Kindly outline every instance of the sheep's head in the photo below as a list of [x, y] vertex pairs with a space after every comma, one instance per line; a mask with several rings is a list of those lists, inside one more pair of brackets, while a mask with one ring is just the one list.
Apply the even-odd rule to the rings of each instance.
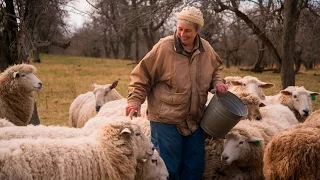
[[248, 137], [240, 134], [241, 133], [230, 131], [226, 136], [226, 138], [223, 151], [221, 155], [221, 160], [223, 164], [228, 165], [236, 161], [242, 161], [249, 158], [249, 156], [253, 156], [254, 155], [250, 153], [251, 146], [258, 146], [261, 144], [262, 138], [251, 136]]
[[[169, 176], [169, 174], [164, 161], [163, 160], [160, 156], [157, 150], [154, 150], [154, 151], [153, 155], [147, 158], [145, 162], [142, 163], [142, 169], [144, 169], [140, 172], [137, 172], [137, 175], [140, 176], [141, 179], [146, 180], [167, 180]], [[142, 173], [141, 175], [139, 174]]]
[[295, 86], [290, 86], [285, 89], [280, 91], [280, 93], [286, 97], [289, 97], [289, 100], [288, 105], [293, 107], [288, 107], [298, 112], [301, 116], [306, 118], [306, 117], [310, 115], [312, 111], [312, 107], [311, 96], [318, 96], [319, 94], [318, 92], [314, 92], [306, 90], [302, 85], [301, 87]]
[[14, 65], [7, 68], [0, 76], [0, 80], [1, 86], [0, 88], [5, 89], [6, 89], [6, 91], [10, 93], [14, 92], [19, 91], [19, 92], [30, 93], [33, 91], [38, 91], [42, 88], [42, 84], [40, 80], [35, 76], [36, 69], [33, 65], [23, 64], [17, 64], [19, 65]]
[[238, 91], [244, 92], [248, 92], [256, 94], [260, 99], [264, 100], [265, 98], [265, 96], [262, 90], [263, 89], [270, 88], [274, 86], [274, 84], [260, 81], [258, 78], [250, 76], [246, 76], [241, 79], [237, 80], [232, 80], [231, 83], [234, 86], [239, 87], [239, 89]]
[[242, 92], [240, 93], [235, 93], [243, 102], [248, 108], [248, 115], [243, 117], [242, 119], [257, 120], [261, 120], [262, 118], [259, 107], [264, 107], [265, 105], [259, 98], [256, 94], [246, 92]]
[[94, 92], [96, 103], [96, 111], [98, 112], [100, 109], [107, 101], [105, 97], [109, 95], [113, 89], [117, 86], [118, 82], [118, 81], [119, 80], [115, 81], [111, 84], [101, 85], [96, 84], [92, 85], [94, 86], [93, 94]]
[[108, 148], [112, 148], [108, 145], [112, 144], [117, 147], [112, 149], [112, 151], [116, 151], [113, 149], [120, 149], [121, 153], [125, 154], [128, 156], [132, 156], [136, 157], [136, 160], [142, 161], [153, 155], [154, 147], [153, 145], [140, 129], [140, 127], [129, 120], [123, 120], [121, 121], [111, 122], [101, 127], [101, 133], [100, 137], [102, 145]]
[[15, 83], [22, 91], [22, 89], [26, 92], [36, 91], [40, 91], [40, 90], [42, 87], [42, 82], [34, 75], [36, 74], [24, 72], [14, 72], [13, 75], [14, 78], [13, 83]]

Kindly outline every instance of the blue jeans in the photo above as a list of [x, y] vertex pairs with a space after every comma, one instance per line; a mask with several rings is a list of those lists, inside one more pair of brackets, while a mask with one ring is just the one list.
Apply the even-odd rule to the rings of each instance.
[[151, 135], [151, 140], [157, 150], [164, 161], [169, 172], [169, 180], [201, 180], [204, 168], [205, 148], [205, 138], [204, 134], [203, 129], [199, 126], [195, 132], [188, 136], [183, 136], [177, 131], [176, 125], [163, 123], [155, 122], [150, 121]]

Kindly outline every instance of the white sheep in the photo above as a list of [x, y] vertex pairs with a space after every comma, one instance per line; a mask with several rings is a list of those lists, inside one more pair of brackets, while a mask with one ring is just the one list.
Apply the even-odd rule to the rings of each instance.
[[234, 93], [238, 98], [242, 100], [243, 103], [247, 106], [248, 110], [248, 115], [243, 117], [242, 118], [242, 119], [257, 120], [261, 120], [262, 118], [260, 111], [260, 107], [264, 107], [265, 105], [256, 94], [247, 92], [238, 92]]
[[[127, 99], [125, 98], [120, 98], [122, 99], [118, 99], [106, 102], [100, 109], [96, 116], [98, 117], [101, 116], [107, 117], [115, 115], [120, 115], [125, 116], [125, 108], [127, 104]], [[140, 112], [141, 110], [141, 117], [146, 117], [147, 102], [146, 104], [146, 102], [142, 104], [141, 107]]]
[[267, 144], [276, 133], [279, 131], [272, 125], [262, 121], [241, 120], [226, 136], [226, 138], [223, 151], [221, 155], [221, 161], [226, 165], [230, 165], [232, 164], [239, 168], [245, 174], [251, 178], [249, 179], [263, 179], [263, 159], [264, 149]]
[[[0, 133], [0, 140], [18, 139], [27, 138], [40, 138], [38, 137], [54, 139], [67, 138], [71, 138], [83, 136], [88, 136], [96, 129], [86, 129], [70, 127], [60, 126], [51, 126], [39, 125], [35, 126], [33, 125], [30, 125], [26, 126], [12, 126], [2, 127]], [[100, 117], [100, 119], [106, 119], [108, 118]]]
[[[306, 126], [302, 125], [308, 122], [306, 122], [293, 126], [273, 137], [272, 139], [266, 147], [265, 151], [264, 160], [264, 165], [263, 172], [266, 179], [271, 180], [303, 179], [320, 179], [320, 172], [319, 174], [320, 166], [320, 142], [319, 144], [320, 134], [319, 121], [318, 122], [318, 127]], [[316, 118], [320, 120], [320, 115]]]
[[288, 107], [281, 104], [269, 104], [259, 109], [262, 117], [261, 121], [262, 121], [266, 122], [270, 124], [274, 124], [275, 126], [279, 131], [279, 132], [293, 125], [295, 125], [299, 123], [294, 114]]
[[84, 94], [80, 94], [71, 104], [69, 110], [69, 123], [70, 123], [72, 127], [77, 127], [79, 128], [83, 126], [88, 119], [95, 116], [100, 109], [106, 102], [114, 100], [124, 98], [114, 89], [117, 85], [118, 81], [116, 81], [111, 84], [101, 85], [94, 84], [94, 90], [90, 92], [88, 92]]
[[68, 138], [62, 139], [50, 139], [46, 138], [28, 139], [26, 138], [22, 139], [0, 140], [0, 179], [98, 179], [129, 180], [134, 179], [136, 172], [137, 161], [144, 159], [153, 154], [153, 146], [141, 131], [138, 126], [129, 121], [124, 122], [110, 123], [100, 128], [94, 133], [87, 137]]
[[264, 82], [255, 77], [251, 76], [246, 76], [242, 78], [237, 80], [232, 80], [230, 81], [232, 85], [231, 87], [230, 85], [229, 91], [234, 93], [237, 92], [248, 92], [256, 94], [262, 100], [266, 99], [265, 98], [265, 95], [262, 90], [263, 89], [274, 87], [274, 85], [275, 84], [271, 83]]
[[279, 103], [289, 107], [290, 110], [294, 112], [295, 115], [299, 122], [303, 122], [309, 115], [312, 111], [312, 104], [310, 96], [315, 96], [319, 95], [319, 93], [306, 90], [303, 86], [289, 86], [285, 89], [280, 91], [277, 95], [271, 96], [266, 96], [265, 104], [272, 104]]
[[15, 126], [15, 125], [6, 119], [4, 118], [0, 118], [0, 128], [4, 127]]
[[157, 150], [155, 148], [153, 155], [147, 158], [145, 162], [141, 163], [138, 163], [137, 168], [137, 173], [135, 177], [135, 180], [167, 180], [169, 176], [169, 174], [164, 161], [163, 160], [160, 156]]
[[20, 126], [25, 126], [29, 124], [34, 108], [34, 98], [33, 91], [38, 91], [42, 88], [42, 84], [40, 80], [35, 76], [36, 69], [33, 65], [23, 64], [19, 64], [7, 68], [0, 76], [0, 118], [5, 118], [14, 124]]

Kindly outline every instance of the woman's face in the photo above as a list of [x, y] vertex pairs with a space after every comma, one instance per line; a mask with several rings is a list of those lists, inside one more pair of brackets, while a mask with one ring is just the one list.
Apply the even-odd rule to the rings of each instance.
[[197, 36], [198, 32], [197, 32], [195, 27], [193, 23], [186, 22], [184, 21], [178, 20], [177, 25], [176, 35], [181, 39], [183, 45], [186, 46], [193, 46], [194, 44], [195, 37]]

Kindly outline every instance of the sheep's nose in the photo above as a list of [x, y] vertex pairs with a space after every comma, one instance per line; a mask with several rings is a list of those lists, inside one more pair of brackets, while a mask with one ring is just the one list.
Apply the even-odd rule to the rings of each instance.
[[262, 119], [259, 115], [258, 117], [257, 115], [256, 120], [261, 120]]
[[303, 110], [304, 114], [304, 116], [308, 116], [309, 114], [309, 110]]
[[41, 82], [37, 83], [39, 84], [39, 88], [42, 88], [43, 84]]
[[221, 159], [224, 161], [228, 160], [229, 157], [227, 156], [223, 156], [222, 154]]
[[100, 110], [101, 106], [96, 106], [96, 112], [100, 112], [98, 111]]

